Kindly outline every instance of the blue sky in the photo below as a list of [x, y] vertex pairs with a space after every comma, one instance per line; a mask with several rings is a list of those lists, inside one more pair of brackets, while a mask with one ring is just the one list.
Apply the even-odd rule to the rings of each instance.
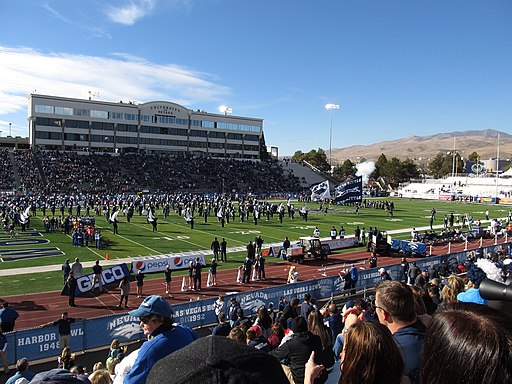
[[13, 135], [27, 136], [27, 95], [32, 92], [87, 99], [89, 91], [99, 94], [100, 100], [145, 102], [156, 100], [175, 101], [189, 108], [217, 112], [220, 105], [229, 105], [235, 115], [263, 118], [266, 144], [279, 147], [280, 155], [292, 155], [296, 150], [329, 149], [329, 111], [324, 108], [325, 103], [339, 104], [341, 109], [333, 111], [333, 148], [367, 144], [415, 135], [488, 128], [510, 133], [512, 121], [512, 2], [508, 0], [436, 0], [422, 1], [400, 0], [120, 0], [43, 0], [0, 1], [0, 136], [7, 136], [11, 122]]

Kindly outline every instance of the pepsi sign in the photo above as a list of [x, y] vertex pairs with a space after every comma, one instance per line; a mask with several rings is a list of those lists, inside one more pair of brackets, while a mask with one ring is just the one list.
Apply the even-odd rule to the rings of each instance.
[[144, 273], [154, 273], [163, 271], [169, 266], [171, 270], [187, 269], [191, 261], [194, 262], [199, 258], [200, 263], [204, 265], [206, 264], [205, 257], [204, 255], [190, 255], [188, 256], [164, 256], [157, 258], [150, 258], [138, 260], [134, 260], [132, 263], [133, 269], [133, 273], [136, 274], [140, 271]]

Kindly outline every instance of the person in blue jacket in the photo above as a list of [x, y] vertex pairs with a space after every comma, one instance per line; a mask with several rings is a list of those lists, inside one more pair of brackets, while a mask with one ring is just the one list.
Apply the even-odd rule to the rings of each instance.
[[351, 264], [351, 268], [349, 269], [349, 273], [351, 276], [351, 294], [355, 294], [356, 293], [356, 289], [355, 289], [357, 281], [358, 281], [358, 271], [354, 264]]
[[166, 356], [186, 346], [198, 338], [197, 333], [189, 328], [179, 325], [173, 324], [174, 320], [172, 314], [172, 309], [168, 302], [161, 296], [153, 295], [147, 297], [140, 305], [138, 309], [129, 312], [130, 315], [140, 318], [140, 325], [148, 339], [141, 347], [137, 357], [131, 369], [126, 375], [123, 384], [144, 384], [151, 369], [156, 362]]

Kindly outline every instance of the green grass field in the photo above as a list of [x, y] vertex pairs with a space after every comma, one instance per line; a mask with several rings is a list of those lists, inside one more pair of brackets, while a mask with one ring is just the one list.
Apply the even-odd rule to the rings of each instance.
[[[49, 247], [58, 247], [66, 254], [62, 256], [39, 257], [0, 263], [0, 270], [15, 268], [30, 268], [30, 274], [0, 277], [0, 295], [7, 295], [50, 291], [59, 289], [63, 286], [60, 266], [66, 258], [73, 259], [78, 256], [82, 262], [104, 259], [107, 252], [110, 259], [122, 262], [124, 258], [208, 249], [214, 237], [226, 238], [229, 247], [244, 246], [258, 235], [262, 236], [266, 244], [282, 242], [287, 235], [292, 242], [302, 236], [311, 236], [316, 225], [321, 230], [321, 237], [328, 237], [330, 229], [333, 225], [339, 230], [340, 225], [344, 226], [347, 235], [352, 235], [357, 224], [361, 228], [377, 227], [384, 230], [429, 226], [430, 209], [435, 208], [437, 212], [436, 225], [442, 224], [444, 215], [452, 211], [457, 215], [467, 213], [478, 219], [485, 219], [485, 210], [489, 209], [491, 217], [506, 217], [510, 208], [506, 206], [458, 203], [394, 198], [395, 208], [394, 217], [389, 217], [385, 210], [362, 208], [357, 215], [352, 207], [330, 206], [327, 214], [318, 211], [319, 204], [313, 203], [308, 204], [309, 212], [308, 222], [303, 221], [297, 213], [293, 221], [286, 216], [282, 224], [278, 222], [277, 214], [268, 222], [263, 216], [256, 225], [251, 221], [242, 223], [237, 219], [222, 228], [216, 217], [210, 217], [205, 224], [201, 218], [196, 218], [193, 231], [183, 218], [172, 212], [165, 220], [161, 212], [157, 212], [158, 220], [158, 232], [154, 232], [144, 216], [134, 216], [131, 223], [127, 223], [125, 217], [120, 214], [119, 235], [113, 235], [111, 226], [103, 216], [96, 217], [96, 226], [110, 243], [109, 249], [99, 251], [92, 247], [72, 247], [71, 238], [61, 233], [44, 233], [41, 212], [31, 219], [31, 227], [40, 232], [51, 243], [38, 246], [0, 246], [0, 254], [7, 249]], [[235, 268], [240, 264], [245, 256], [244, 252], [228, 254], [229, 262], [222, 265], [220, 269]], [[38, 266], [55, 265], [55, 272], [38, 272]], [[406, 239], [410, 236], [408, 231], [394, 237]], [[8, 240], [8, 236], [2, 233], [0, 241]], [[23, 238], [23, 234], [19, 231], [16, 238]], [[300, 203], [294, 201], [295, 207], [301, 207]]]

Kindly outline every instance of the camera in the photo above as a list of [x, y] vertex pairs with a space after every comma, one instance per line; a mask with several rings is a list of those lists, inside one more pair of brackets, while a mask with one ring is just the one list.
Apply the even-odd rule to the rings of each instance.
[[489, 300], [493, 300], [512, 301], [512, 279], [509, 278], [505, 283], [496, 282], [496, 281], [486, 278], [481, 283], [479, 287], [480, 294], [483, 299]]

